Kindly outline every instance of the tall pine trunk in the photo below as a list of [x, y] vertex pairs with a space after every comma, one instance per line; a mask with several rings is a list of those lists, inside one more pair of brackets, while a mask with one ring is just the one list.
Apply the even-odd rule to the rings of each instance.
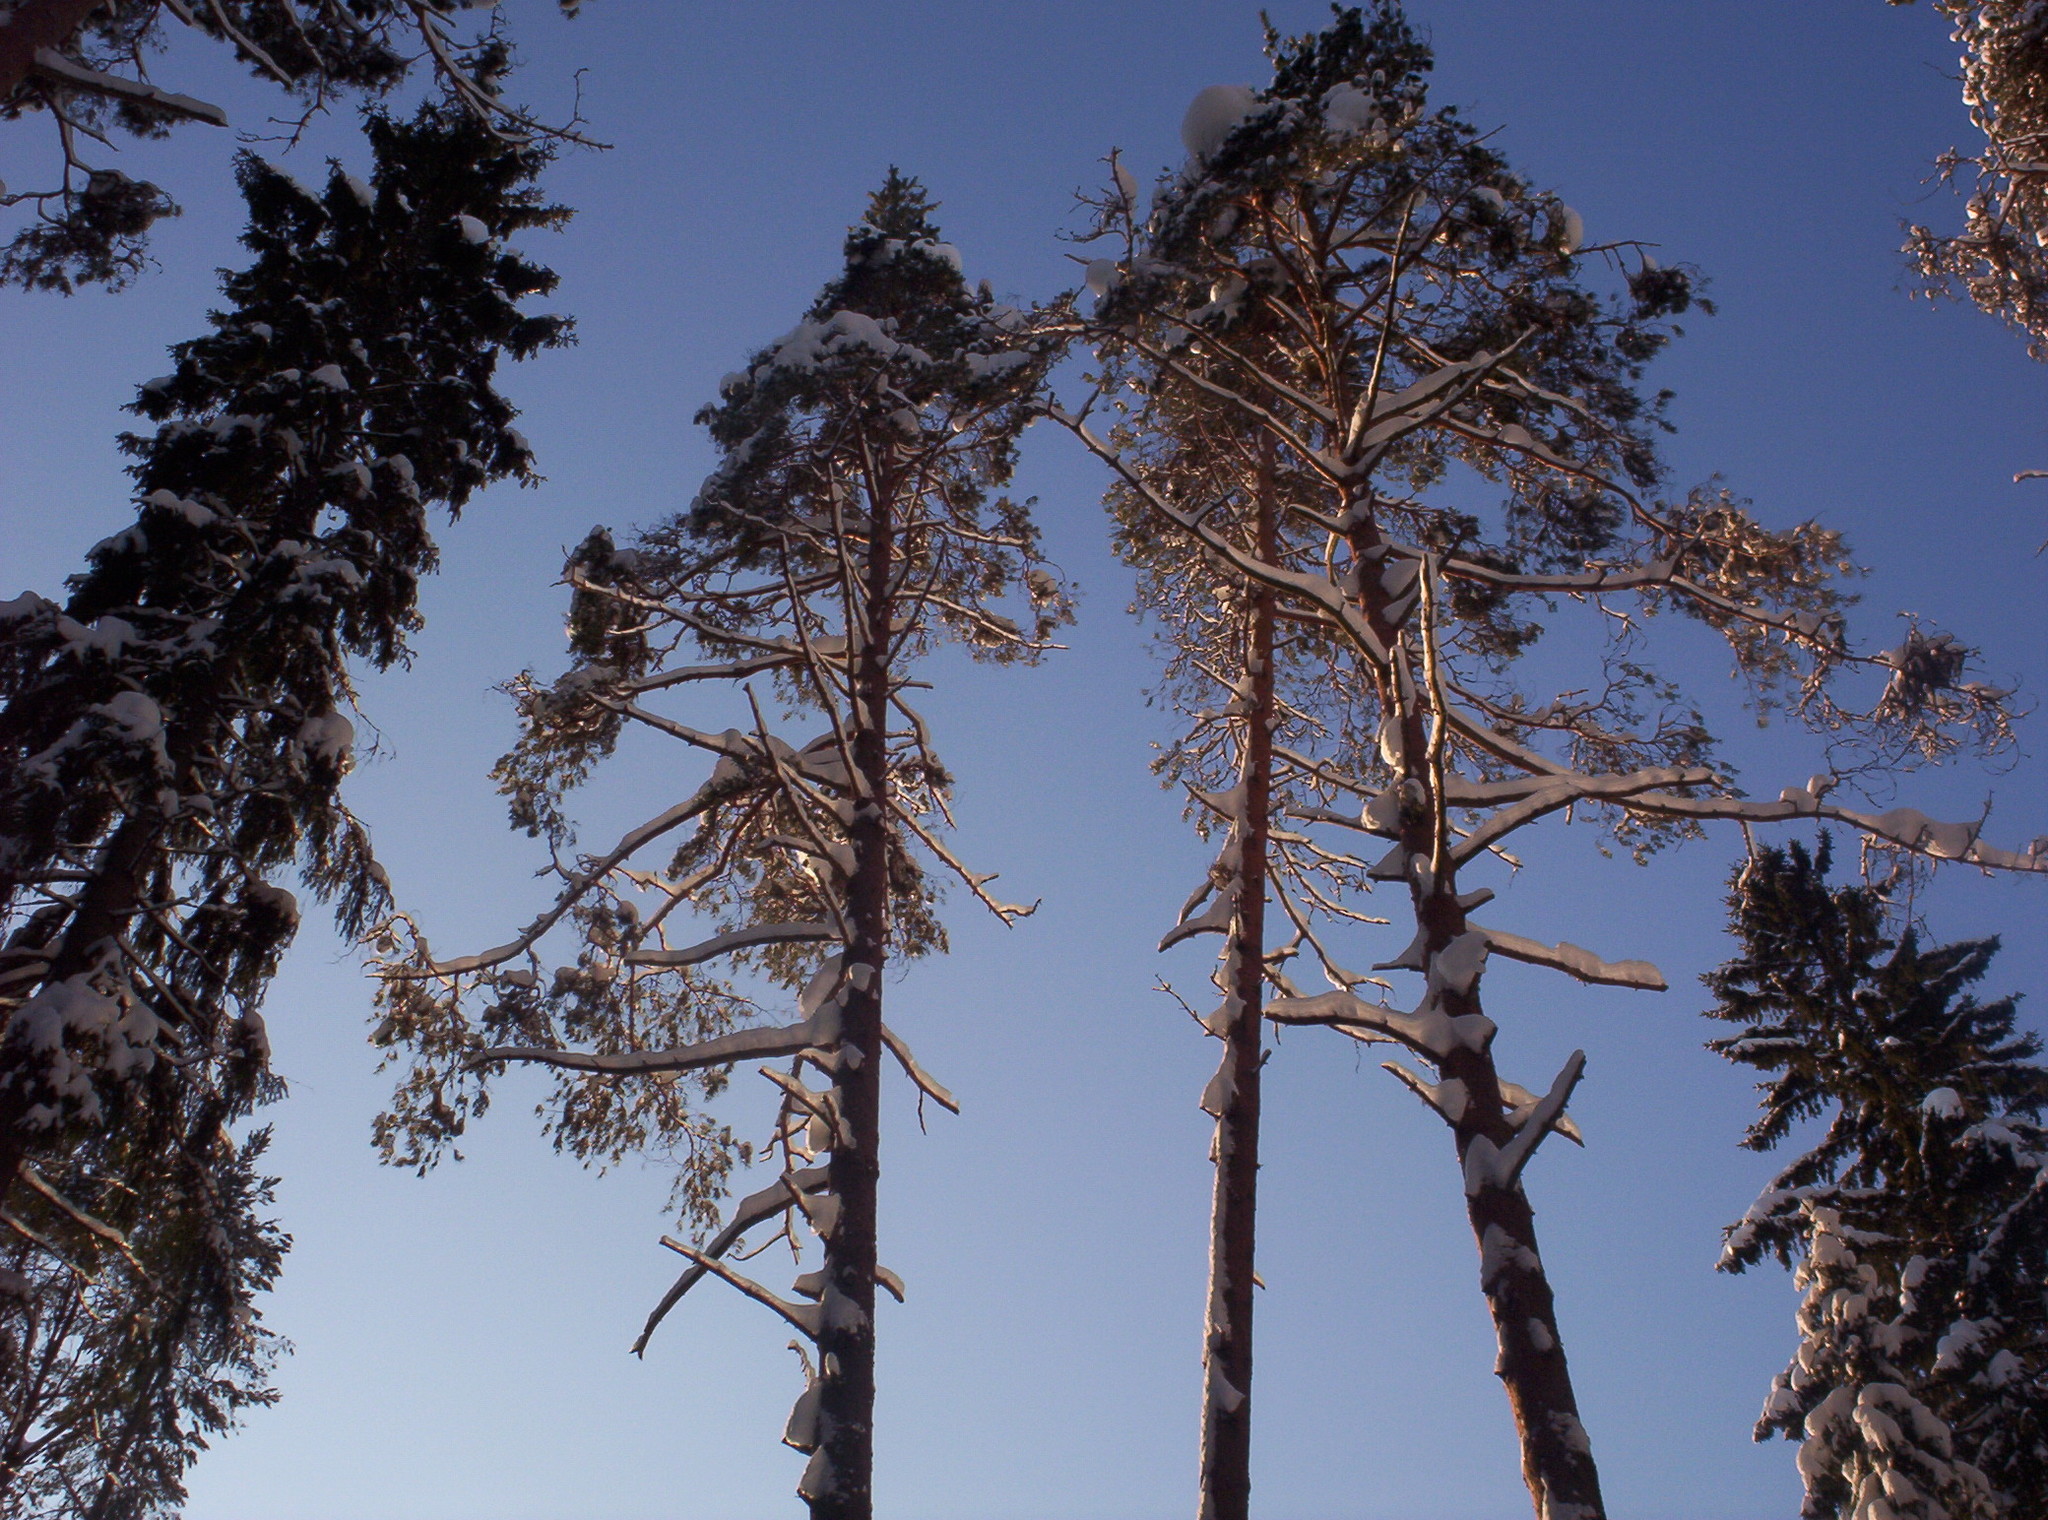
[[880, 1080], [883, 1047], [882, 984], [889, 930], [890, 868], [888, 731], [893, 615], [890, 501], [886, 489], [873, 489], [853, 698], [853, 763], [860, 793], [850, 831], [854, 868], [850, 891], [851, 940], [847, 951], [848, 977], [833, 1088], [838, 1127], [829, 1159], [830, 1192], [838, 1201], [837, 1218], [825, 1237], [820, 1335], [819, 1466], [814, 1462], [801, 1491], [815, 1520], [871, 1520], [872, 1500]]
[[[1202, 1520], [1248, 1520], [1250, 1488], [1256, 1217], [1263, 1038], [1267, 864], [1272, 757], [1274, 596], [1268, 588], [1255, 585], [1248, 592], [1243, 669], [1249, 680], [1240, 788], [1236, 900], [1225, 958], [1223, 1053], [1208, 1097], [1216, 1119], [1209, 1287], [1205, 1341], [1199, 1514]], [[1270, 444], [1263, 440], [1255, 527], [1261, 556], [1278, 555]]]
[[[1517, 1175], [1504, 1176], [1489, 1162], [1515, 1138], [1492, 1049], [1492, 1024], [1476, 1024], [1484, 1038], [1453, 1043], [1438, 1063], [1444, 1089], [1461, 1083], [1465, 1101], [1447, 1112], [1465, 1185], [1468, 1217], [1480, 1255], [1480, 1281], [1498, 1337], [1496, 1372], [1504, 1384], [1518, 1431], [1524, 1476], [1538, 1520], [1606, 1520], [1597, 1469], [1579, 1413], [1547, 1274], [1539, 1255], [1531, 1205]], [[1432, 562], [1422, 566], [1422, 671], [1403, 670], [1404, 619], [1388, 616], [1398, 598], [1377, 573], [1385, 553], [1379, 531], [1369, 523], [1353, 532], [1350, 545], [1360, 573], [1360, 603], [1396, 665], [1381, 678], [1381, 712], [1398, 716], [1397, 783], [1405, 797], [1399, 831], [1417, 936], [1409, 969], [1424, 970], [1443, 1014], [1450, 1019], [1483, 1016], [1479, 970], [1468, 979], [1438, 971], [1440, 957], [1470, 931], [1456, 882], [1445, 803], [1440, 790], [1443, 756], [1432, 748], [1433, 669]]]

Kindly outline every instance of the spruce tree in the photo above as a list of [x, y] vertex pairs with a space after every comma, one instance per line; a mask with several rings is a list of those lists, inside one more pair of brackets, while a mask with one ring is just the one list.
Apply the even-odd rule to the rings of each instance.
[[8, 1493], [104, 1490], [109, 1514], [146, 1513], [177, 1503], [177, 1478], [202, 1439], [264, 1393], [265, 1345], [251, 1297], [274, 1276], [285, 1241], [261, 1214], [270, 1187], [236, 1125], [277, 1092], [261, 1008], [270, 979], [299, 922], [295, 875], [354, 932], [386, 903], [384, 876], [338, 792], [353, 750], [351, 660], [383, 668], [407, 658], [420, 577], [436, 563], [429, 512], [458, 509], [490, 481], [531, 478], [531, 455], [494, 380], [496, 361], [564, 341], [565, 322], [520, 310], [555, 281], [504, 240], [564, 217], [532, 188], [546, 149], [505, 143], [456, 100], [440, 99], [407, 120], [370, 117], [371, 181], [334, 169], [318, 193], [252, 156], [241, 162], [252, 264], [225, 279], [226, 306], [134, 405], [156, 430], [127, 438], [138, 499], [134, 524], [95, 547], [61, 603], [27, 592], [0, 608], [0, 1221], [13, 1231], [0, 1484]]
[[[391, 1159], [425, 1165], [489, 1102], [488, 1079], [511, 1062], [543, 1063], [561, 1075], [548, 1120], [560, 1146], [590, 1158], [656, 1144], [677, 1152], [679, 1198], [701, 1227], [697, 1243], [667, 1240], [691, 1265], [655, 1310], [636, 1351], [685, 1292], [708, 1275], [726, 1280], [796, 1329], [808, 1381], [783, 1438], [810, 1458], [797, 1490], [819, 1520], [864, 1520], [871, 1514], [877, 1286], [902, 1296], [877, 1254], [881, 1079], [892, 1058], [925, 1097], [953, 1106], [884, 1021], [884, 984], [893, 964], [944, 950], [936, 869], [1006, 922], [1030, 911], [997, 899], [945, 844], [951, 779], [911, 698], [925, 656], [950, 643], [995, 663], [1036, 660], [1068, 612], [1060, 579], [1040, 562], [1027, 506], [999, 496], [1056, 340], [1032, 335], [1028, 317], [967, 285], [919, 184], [893, 171], [845, 242], [844, 267], [791, 332], [750, 359], [700, 415], [723, 458], [690, 508], [617, 546], [600, 530], [571, 559], [573, 666], [557, 682], [515, 681], [524, 734], [497, 772], [518, 823], [548, 839], [562, 889], [552, 906], [509, 943], [484, 954], [437, 962], [409, 920], [389, 926], [381, 1039], [408, 1051], [412, 1065], [382, 1132]], [[701, 786], [603, 851], [572, 854], [562, 800], [636, 728], [664, 735], [713, 761]], [[728, 1167], [755, 1156], [702, 1110], [739, 1061], [759, 1061], [781, 1096], [763, 1156], [777, 1174], [712, 1227]], [[784, 1297], [727, 1264], [751, 1231], [758, 1251], [782, 1237], [814, 1265]], [[741, 720], [716, 732], [664, 710], [678, 695]], [[761, 1001], [794, 994], [795, 1022], [757, 1023]], [[575, 932], [565, 960], [551, 968], [547, 934], [566, 919]], [[816, 725], [796, 740], [777, 733], [777, 714]]]
[[1831, 844], [1824, 834], [1818, 847], [1762, 848], [1737, 873], [1729, 907], [1742, 952], [1703, 980], [1718, 999], [1711, 1015], [1741, 1027], [1710, 1047], [1764, 1074], [1760, 1115], [1743, 1139], [1751, 1150], [1774, 1150], [1811, 1122], [1825, 1122], [1820, 1139], [1783, 1169], [1728, 1238], [1722, 1268], [1739, 1273], [1769, 1255], [1796, 1268], [1805, 1297], [1799, 1316], [1801, 1347], [1768, 1398], [1756, 1435], [1797, 1438], [1809, 1520], [1876, 1514], [1880, 1499], [1901, 1517], [2028, 1516], [2048, 1480], [2048, 1213], [2048, 1077], [2038, 1036], [2018, 1030], [2015, 998], [1980, 1003], [1965, 990], [1985, 978], [1998, 943], [1988, 939], [1927, 947], [1877, 886], [1830, 882]]
[[[1291, 643], [1341, 650], [1322, 694], [1291, 704], [1328, 738], [1308, 753], [1275, 748], [1266, 836], [1347, 830], [1387, 842], [1359, 875], [1406, 888], [1410, 941], [1369, 968], [1423, 979], [1413, 1011], [1368, 996], [1342, 926], [1262, 949], [1266, 1017], [1404, 1045], [1430, 1069], [1395, 1071], [1450, 1128], [1532, 1499], [1540, 1515], [1590, 1520], [1605, 1511], [1521, 1177], [1564, 1111], [1585, 1063], [1576, 1053], [1544, 1091], [1506, 1080], [1479, 989], [1490, 955], [1548, 966], [1588, 982], [1661, 990], [1657, 969], [1476, 923], [1491, 889], [1467, 885], [1517, 830], [1558, 813], [1604, 820], [1639, 859], [1713, 821], [1838, 817], [1891, 847], [2011, 869], [2048, 869], [2041, 854], [2009, 852], [1909, 809], [1865, 813], [1835, 801], [1832, 772], [1763, 802], [1733, 787], [1699, 708], [1646, 661], [1647, 619], [1677, 613], [1721, 633], [1760, 706], [1785, 706], [1877, 769], [2010, 742], [2005, 694], [1969, 676], [1966, 646], [1925, 628], [1891, 651], [1858, 652], [1847, 640], [1834, 576], [1849, 564], [1839, 536], [1811, 522], [1774, 529], [1716, 489], [1664, 499], [1655, 445], [1663, 397], [1644, 392], [1643, 371], [1695, 300], [1693, 280], [1626, 243], [1589, 245], [1577, 213], [1518, 174], [1468, 123], [1425, 98], [1430, 56], [1393, 3], [1377, 4], [1298, 39], [1268, 32], [1271, 84], [1203, 90], [1183, 125], [1189, 160], [1140, 210], [1137, 185], [1119, 165], [1091, 230], [1112, 249], [1088, 268], [1094, 312], [1074, 325], [1101, 363], [1090, 390], [1052, 409], [1113, 472], [1121, 532], [1176, 561], [1190, 599], [1264, 588]], [[1213, 1261], [1203, 1512], [1236, 1517], [1248, 1506], [1243, 1461], [1210, 1456], [1245, 1441], [1250, 1401], [1217, 1394], [1218, 1349], [1250, 1329], [1227, 1295], [1246, 1292], [1242, 1261], [1223, 1251]], [[1580, 608], [1597, 614], [1591, 669], [1549, 697], [1520, 675], [1522, 655]], [[1258, 648], [1242, 646], [1215, 678], [1250, 710], [1263, 700]], [[1218, 864], [1241, 900], [1215, 913], [1242, 964], [1256, 891]], [[1218, 1178], [1219, 1222], [1253, 1201]], [[1297, 958], [1335, 989], [1315, 994], [1297, 985]], [[1268, 875], [1272, 900], [1321, 907]], [[1265, 502], [1274, 520], [1247, 532], [1247, 504]], [[1211, 1026], [1225, 1036], [1241, 993]], [[1254, 1114], [1223, 1116], [1248, 1133]]]

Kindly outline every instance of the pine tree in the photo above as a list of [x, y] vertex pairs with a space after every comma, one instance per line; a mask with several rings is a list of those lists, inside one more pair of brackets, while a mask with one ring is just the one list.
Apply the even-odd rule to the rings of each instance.
[[[173, 28], [228, 48], [255, 76], [280, 88], [300, 108], [299, 129], [338, 97], [379, 98], [398, 88], [424, 59], [449, 96], [512, 146], [544, 140], [583, 141], [575, 122], [546, 126], [505, 100], [498, 85], [504, 50], [495, 16], [480, 35], [461, 40], [448, 25], [465, 7], [457, 0], [357, 0], [303, 4], [298, 0], [212, 0], [189, 7], [180, 0], [14, 0], [0, 11], [0, 122], [45, 114], [55, 130], [57, 175], [48, 188], [0, 188], [0, 207], [25, 207], [34, 218], [0, 246], [0, 283], [69, 293], [79, 284], [124, 285], [143, 269], [151, 225], [179, 208], [159, 186], [86, 161], [81, 139], [107, 141], [113, 131], [160, 139], [179, 123], [229, 124], [221, 107], [155, 85], [141, 61], [164, 47]], [[564, 14], [575, 15], [581, 0], [558, 0]]]
[[[702, 1228], [698, 1244], [664, 1241], [692, 1263], [649, 1320], [636, 1351], [683, 1294], [709, 1274], [777, 1312], [802, 1337], [807, 1383], [783, 1439], [810, 1458], [797, 1491], [820, 1520], [871, 1515], [876, 1285], [901, 1298], [901, 1283], [876, 1259], [881, 1075], [892, 1056], [923, 1095], [953, 1106], [882, 1018], [889, 967], [944, 949], [935, 866], [1006, 922], [1030, 910], [997, 900], [944, 843], [951, 779], [910, 696], [921, 658], [946, 643], [993, 662], [1035, 661], [1068, 611], [1060, 580], [1041, 562], [1026, 505], [999, 497], [1055, 341], [1031, 336], [1028, 317], [967, 286], [919, 185], [893, 172], [845, 243], [845, 266], [793, 330], [724, 381], [720, 400], [700, 413], [724, 460], [690, 508], [619, 548], [600, 530], [570, 560], [574, 666], [556, 682], [515, 681], [524, 736], [497, 772], [518, 823], [549, 840], [563, 888], [553, 905], [505, 947], [437, 963], [409, 920], [389, 926], [381, 1039], [410, 1048], [412, 1066], [382, 1131], [389, 1158], [424, 1166], [489, 1102], [488, 1078], [512, 1061], [544, 1063], [561, 1074], [549, 1121], [560, 1146], [592, 1159], [655, 1143], [677, 1151], [680, 1200]], [[571, 856], [561, 802], [631, 729], [652, 729], [714, 760], [700, 788], [603, 851]], [[729, 1165], [754, 1155], [702, 1112], [734, 1063], [755, 1059], [780, 1092], [767, 1154], [777, 1178], [737, 1204], [706, 1241]], [[726, 1264], [745, 1235], [765, 1230], [819, 1256], [786, 1298]], [[662, 711], [661, 693], [688, 692], [709, 708], [720, 686], [745, 725], [710, 732]], [[573, 962], [549, 971], [544, 937], [566, 917], [577, 931]], [[776, 1028], [753, 1018], [775, 988], [795, 994], [797, 1021]], [[800, 741], [784, 740], [770, 721], [776, 710], [820, 725]], [[692, 915], [709, 916], [710, 938], [672, 943]], [[752, 972], [769, 994], [709, 966]]]
[[0, 1220], [21, 1240], [7, 1312], [6, 1410], [10, 1433], [0, 1479], [9, 1494], [107, 1484], [109, 1514], [148, 1513], [177, 1501], [176, 1481], [200, 1439], [263, 1391], [264, 1346], [250, 1298], [273, 1277], [285, 1242], [257, 1213], [268, 1197], [255, 1145], [230, 1130], [277, 1091], [260, 1005], [300, 913], [282, 878], [296, 873], [353, 931], [384, 906], [387, 890], [362, 830], [338, 797], [352, 752], [350, 660], [383, 667], [406, 659], [420, 578], [435, 562], [428, 512], [458, 509], [491, 480], [531, 478], [531, 455], [494, 383], [495, 362], [565, 340], [565, 322], [519, 309], [555, 282], [503, 239], [564, 218], [531, 187], [546, 149], [506, 145], [459, 103], [441, 99], [404, 122], [371, 116], [372, 182], [334, 170], [319, 194], [251, 156], [241, 162], [252, 264], [229, 278], [212, 333], [177, 347], [174, 372], [143, 387], [135, 407], [156, 431], [127, 439], [138, 498], [135, 524], [95, 547], [62, 605], [29, 592], [0, 608]]
[[[1263, 91], [1219, 85], [1198, 95], [1183, 128], [1190, 159], [1141, 216], [1127, 172], [1097, 202], [1096, 236], [1121, 245], [1088, 269], [1094, 314], [1076, 327], [1101, 361], [1092, 391], [1054, 413], [1115, 473], [1120, 521], [1141, 519], [1178, 560], [1192, 600], [1262, 586], [1297, 644], [1321, 638], [1342, 652], [1324, 696], [1296, 701], [1335, 741], [1313, 754], [1273, 756], [1306, 789], [1345, 799], [1341, 808], [1275, 801], [1290, 833], [1344, 827], [1390, 845], [1362, 874], [1407, 887], [1413, 940], [1371, 969], [1420, 975], [1423, 999], [1412, 1012], [1357, 995], [1370, 980], [1340, 963], [1336, 935], [1263, 950], [1267, 1018], [1403, 1044], [1434, 1072], [1396, 1071], [1451, 1128], [1531, 1495], [1540, 1515], [1581, 1520], [1605, 1513], [1521, 1176], [1540, 1140], [1560, 1127], [1584, 1058], [1576, 1053], [1541, 1096], [1502, 1077], [1479, 985], [1491, 954], [1556, 968], [1587, 982], [1662, 989], [1656, 968], [1480, 926], [1471, 917], [1492, 892], [1460, 885], [1518, 829], [1559, 812], [1604, 818], [1639, 859], [1715, 820], [1842, 819], [1889, 846], [2010, 869], [2048, 869], [2040, 853], [2007, 852], [1908, 809], [1865, 814], [1831, 800], [1832, 774], [1766, 802], [1742, 797], [1718, 765], [1704, 717], [1640, 652], [1649, 616], [1676, 612], [1721, 632], [1760, 704], [1784, 706], [1879, 768], [2010, 742], [2003, 693], [1968, 677], [1969, 651], [1948, 635], [1920, 629], [1891, 652], [1857, 653], [1847, 642], [1832, 577], [1849, 566], [1838, 536], [1812, 523], [1772, 530], [1722, 491], [1658, 500], [1660, 398], [1642, 393], [1641, 374], [1695, 298], [1692, 279], [1623, 244], [1587, 247], [1578, 215], [1528, 184], [1453, 111], [1427, 106], [1428, 52], [1391, 3], [1341, 11], [1322, 34], [1268, 38], [1274, 79]], [[1574, 606], [1599, 610], [1608, 638], [1592, 677], [1545, 701], [1516, 678], [1518, 659]], [[1244, 1513], [1243, 1470], [1205, 1463], [1205, 1510]], [[1249, 1413], [1205, 1405], [1205, 1451], [1235, 1440]], [[1294, 983], [1289, 953], [1306, 953], [1336, 991], [1310, 995]], [[1272, 527], [1243, 532], [1244, 502], [1274, 505]], [[1216, 673], [1225, 689], [1258, 670], [1246, 660]], [[1880, 677], [1867, 699], [1849, 696], [1844, 678]], [[1602, 261], [1619, 276], [1605, 294], [1590, 279]]]
[[[1203, 1514], [1242, 1517], [1249, 1505], [1259, 1137], [1267, 967], [1303, 952], [1326, 958], [1330, 924], [1366, 918], [1348, 903], [1369, 889], [1366, 861], [1322, 845], [1290, 823], [1336, 804], [1326, 772], [1351, 773], [1371, 738], [1358, 732], [1359, 714], [1331, 700], [1348, 662], [1322, 631], [1285, 617], [1271, 587], [1243, 573], [1151, 512], [1142, 496], [1126, 487], [1112, 490], [1119, 550], [1139, 573], [1138, 604], [1161, 632], [1167, 659], [1161, 693], [1186, 726], [1156, 768], [1189, 795], [1191, 820], [1204, 838], [1218, 838], [1218, 855], [1161, 942], [1161, 951], [1210, 933], [1224, 937], [1212, 979], [1222, 1002], [1198, 1020], [1223, 1048], [1200, 1105], [1215, 1119], [1209, 1289], [1205, 1314], [1200, 1490]], [[1205, 528], [1250, 556], [1279, 559], [1280, 500], [1302, 483], [1282, 468], [1269, 440], [1182, 396], [1153, 393], [1151, 413], [1172, 413], [1171, 441], [1129, 433], [1130, 459], [1157, 491], [1201, 506]]]
[[[2048, 359], [2048, 177], [2036, 149], [2048, 121], [2048, 20], [2029, 0], [1932, 0], [1934, 8], [1953, 24], [1951, 39], [1961, 46], [1962, 98], [1982, 145], [1975, 153], [1953, 148], [1936, 160], [1936, 173], [1943, 182], [1965, 181], [1964, 226], [1959, 233], [1939, 233], [1924, 225], [1910, 225], [1907, 247], [1929, 293], [1962, 296], [2024, 334], [2034, 357]], [[1897, 6], [1914, 0], [1889, 0]]]
[[1743, 1139], [1754, 1150], [1775, 1150], [1805, 1121], [1826, 1120], [1823, 1137], [1784, 1169], [1728, 1238], [1722, 1268], [1742, 1272], [1768, 1255], [1795, 1266], [1806, 1297], [1799, 1316], [1801, 1350], [1775, 1384], [1756, 1435], [1798, 1438], [1810, 1520], [1880, 1515], [1879, 1500], [1901, 1517], [2025, 1516], [2048, 1476], [2048, 1308], [2040, 1292], [2048, 1257], [2048, 1078], [2038, 1037], [2018, 1031], [2015, 999], [1979, 1003], [1964, 990], [1985, 978], [1998, 942], [1964, 941], [1923, 950], [1912, 926], [1893, 933], [1897, 909], [1876, 886], [1831, 884], [1831, 845], [1826, 835], [1812, 854], [1798, 843], [1761, 850], [1738, 871], [1729, 907], [1743, 953], [1703, 979], [1719, 1000], [1711, 1015], [1742, 1027], [1710, 1047], [1765, 1074], [1761, 1114]]

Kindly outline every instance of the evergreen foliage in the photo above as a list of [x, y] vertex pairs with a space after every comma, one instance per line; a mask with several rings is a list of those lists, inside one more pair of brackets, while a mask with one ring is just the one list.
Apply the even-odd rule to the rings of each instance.
[[[0, 122], [43, 114], [56, 127], [58, 175], [47, 188], [0, 187], [0, 208], [23, 207], [31, 218], [0, 246], [0, 283], [69, 294], [80, 285], [124, 286], [145, 267], [150, 228], [180, 208], [161, 187], [85, 160], [81, 139], [109, 142], [115, 133], [159, 139], [180, 123], [228, 124], [221, 108], [152, 84], [142, 61], [179, 31], [227, 48], [257, 77], [276, 85], [298, 106], [300, 129], [338, 97], [383, 98], [404, 82], [424, 58], [452, 102], [472, 113], [510, 148], [546, 140], [580, 140], [574, 126], [546, 127], [504, 100], [499, 87], [507, 50], [494, 22], [475, 38], [457, 39], [449, 25], [466, 7], [458, 0], [216, 0], [190, 7], [177, 0], [14, 0], [0, 12]], [[582, 0], [558, 0], [564, 14], [575, 15]]]
[[318, 194], [251, 156], [241, 162], [252, 264], [229, 278], [212, 333], [178, 346], [174, 372], [143, 387], [134, 408], [157, 428], [126, 439], [138, 496], [135, 524], [95, 547], [62, 604], [29, 593], [0, 608], [0, 1183], [19, 1244], [1, 1394], [10, 1438], [0, 1477], [15, 1493], [119, 1491], [113, 1515], [174, 1506], [184, 1463], [240, 1406], [269, 1398], [260, 1375], [270, 1356], [251, 1299], [274, 1276], [285, 1240], [257, 1215], [269, 1197], [257, 1140], [237, 1140], [234, 1127], [278, 1091], [260, 1007], [300, 916], [280, 878], [296, 873], [353, 933], [388, 900], [364, 832], [338, 797], [353, 751], [351, 659], [384, 667], [406, 659], [420, 579], [436, 562], [427, 513], [458, 509], [490, 481], [533, 478], [531, 455], [494, 383], [495, 362], [565, 341], [567, 323], [520, 309], [555, 280], [503, 240], [564, 219], [532, 186], [547, 150], [508, 144], [446, 98], [404, 121], [371, 116], [372, 182], [334, 170]]
[[1763, 1074], [1761, 1112], [1743, 1143], [1772, 1151], [1814, 1122], [1826, 1124], [1817, 1141], [1784, 1168], [1728, 1239], [1721, 1266], [1739, 1273], [1768, 1255], [1798, 1269], [1801, 1349], [1775, 1383], [1756, 1433], [1799, 1440], [1808, 1520], [2030, 1516], [2048, 1482], [2048, 1131], [2040, 1122], [2048, 1094], [2039, 1036], [2019, 1030], [2014, 998], [1981, 1003], [1967, 991], [1986, 976], [1998, 942], [1985, 939], [1924, 948], [1914, 927], [1894, 928], [1898, 909], [1874, 886], [1830, 882], [1831, 844], [1825, 835], [1812, 853], [1798, 843], [1760, 850], [1738, 871], [1729, 908], [1742, 953], [1703, 979], [1719, 1000], [1711, 1015], [1741, 1027], [1710, 1048]]

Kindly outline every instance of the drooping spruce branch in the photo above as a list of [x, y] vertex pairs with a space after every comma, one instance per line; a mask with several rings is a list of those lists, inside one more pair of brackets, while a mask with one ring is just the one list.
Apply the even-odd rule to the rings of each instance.
[[[79, 285], [123, 286], [145, 267], [151, 225], [179, 208], [161, 187], [89, 161], [90, 143], [111, 144], [115, 133], [158, 139], [180, 124], [229, 125], [223, 108], [163, 87], [152, 79], [146, 61], [175, 35], [199, 36], [226, 48], [257, 77], [284, 91], [299, 113], [285, 128], [294, 140], [339, 98], [384, 98], [424, 63], [448, 98], [509, 146], [547, 141], [587, 143], [578, 120], [546, 124], [507, 100], [500, 89], [509, 51], [495, 19], [479, 32], [455, 24], [464, 7], [458, 0], [15, 0], [0, 10], [0, 122], [43, 115], [53, 128], [52, 174], [32, 184], [11, 164], [0, 188], [0, 209], [21, 208], [28, 218], [0, 248], [0, 283], [69, 293]], [[564, 14], [575, 15], [581, 0], [559, 0]]]
[[[784, 1438], [810, 1457], [798, 1490], [819, 1520], [865, 1520], [872, 1512], [875, 1290], [902, 1291], [876, 1254], [882, 1071], [893, 1061], [925, 1097], [953, 1106], [882, 1017], [889, 967], [945, 948], [937, 896], [948, 877], [1007, 923], [1031, 910], [999, 900], [948, 846], [950, 776], [912, 699], [921, 657], [950, 642], [993, 662], [1035, 661], [1069, 611], [1024, 505], [992, 494], [1010, 477], [1016, 441], [1058, 343], [962, 280], [957, 251], [941, 241], [921, 188], [893, 173], [845, 244], [845, 267], [792, 332], [754, 357], [702, 414], [724, 458], [691, 509], [618, 547], [597, 532], [571, 561], [575, 665], [556, 682], [515, 681], [524, 736], [498, 772], [517, 821], [552, 844], [558, 897], [511, 942], [483, 954], [436, 962], [409, 920], [389, 926], [381, 1040], [409, 1051], [410, 1070], [381, 1132], [390, 1159], [425, 1165], [488, 1103], [491, 1079], [513, 1061], [551, 1067], [559, 1080], [548, 1118], [559, 1145], [588, 1157], [614, 1157], [653, 1143], [677, 1152], [679, 1197], [700, 1241], [666, 1241], [691, 1264], [651, 1316], [635, 1350], [696, 1282], [717, 1276], [777, 1313], [804, 1338], [807, 1381]], [[635, 728], [667, 737], [708, 762], [701, 786], [600, 853], [573, 852], [562, 801]], [[713, 1227], [731, 1164], [757, 1155], [704, 1111], [734, 1065], [748, 1060], [777, 1088], [777, 1116], [761, 1155], [778, 1173]], [[819, 1259], [785, 1297], [729, 1265], [751, 1231]], [[675, 714], [722, 707], [733, 726], [713, 731]], [[549, 971], [555, 929], [570, 931], [573, 962]], [[764, 1022], [761, 1003], [794, 994], [794, 1016]], [[809, 731], [786, 740], [781, 724], [801, 718]]]

